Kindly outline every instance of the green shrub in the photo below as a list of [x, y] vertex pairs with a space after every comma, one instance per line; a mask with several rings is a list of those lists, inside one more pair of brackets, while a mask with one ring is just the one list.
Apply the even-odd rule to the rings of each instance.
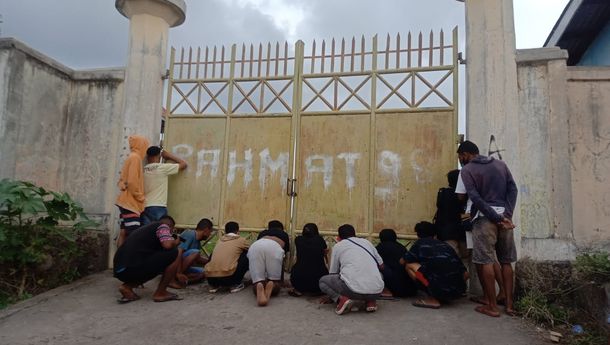
[[538, 323], [553, 327], [559, 324], [566, 324], [569, 322], [570, 314], [566, 308], [549, 303], [548, 299], [542, 292], [535, 290], [530, 290], [515, 303], [516, 310], [524, 317], [532, 320]]
[[0, 304], [5, 304], [27, 298], [31, 291], [35, 291], [37, 286], [45, 283], [46, 276], [42, 273], [58, 266], [64, 271], [61, 280], [65, 281], [78, 276], [73, 267], [69, 267], [72, 261], [80, 254], [76, 241], [78, 234], [87, 227], [95, 225], [84, 213], [82, 207], [67, 194], [50, 191], [27, 182], [4, 179], [0, 182], [0, 281], [1, 289]]
[[576, 261], [574, 266], [579, 275], [584, 279], [593, 281], [600, 284], [610, 282], [610, 263], [609, 254], [604, 252], [595, 252], [580, 255], [576, 257]]

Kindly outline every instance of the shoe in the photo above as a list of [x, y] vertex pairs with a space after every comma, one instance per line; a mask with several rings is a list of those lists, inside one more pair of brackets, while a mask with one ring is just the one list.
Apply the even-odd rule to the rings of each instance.
[[220, 289], [220, 287], [212, 286], [210, 286], [208, 292], [212, 294], [213, 294], [217, 293]]
[[344, 296], [340, 296], [338, 302], [337, 306], [335, 311], [337, 315], [341, 315], [347, 312], [351, 311], [351, 309], [353, 305], [353, 301], [350, 299]]
[[232, 286], [230, 289], [230, 293], [236, 293], [244, 289], [245, 287], [246, 286], [242, 283], [240, 283], [240, 284]]
[[378, 309], [376, 301], [372, 300], [374, 301], [366, 301], [366, 312], [374, 312]]

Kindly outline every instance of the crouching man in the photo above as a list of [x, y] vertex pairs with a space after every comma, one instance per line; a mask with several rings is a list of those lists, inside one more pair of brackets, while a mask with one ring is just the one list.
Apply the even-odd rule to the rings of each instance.
[[115, 254], [113, 272], [115, 277], [124, 283], [119, 288], [122, 297], [117, 302], [126, 303], [141, 299], [132, 289], [162, 274], [159, 285], [152, 296], [155, 302], [162, 302], [181, 299], [178, 295], [168, 292], [167, 288], [175, 277], [181, 264], [182, 250], [177, 248], [181, 240], [172, 236], [171, 230], [174, 226], [171, 217], [164, 217], [159, 221], [140, 228], [132, 232]]
[[321, 291], [327, 294], [337, 304], [335, 312], [339, 315], [350, 311], [356, 300], [365, 301], [367, 313], [377, 311], [377, 305], [376, 301], [380, 296], [384, 288], [384, 282], [380, 270], [383, 266], [383, 261], [375, 248], [367, 239], [357, 238], [353, 225], [345, 224], [338, 228], [338, 242], [334, 247], [332, 251], [329, 274], [320, 278], [319, 284]]
[[428, 222], [419, 222], [415, 227], [418, 239], [406, 253], [402, 261], [409, 276], [429, 297], [412, 302], [414, 306], [418, 307], [436, 309], [440, 308], [441, 304], [462, 297], [466, 290], [466, 282], [468, 274], [455, 250], [448, 244], [435, 238], [436, 234], [436, 226]]

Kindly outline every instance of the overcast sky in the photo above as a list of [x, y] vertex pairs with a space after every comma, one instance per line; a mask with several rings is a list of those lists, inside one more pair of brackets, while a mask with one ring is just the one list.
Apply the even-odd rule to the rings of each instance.
[[[453, 0], [235, 0], [186, 0], [188, 9], [186, 23], [170, 31], [170, 44], [177, 47], [240, 43], [252, 43], [301, 39], [307, 43], [313, 39], [394, 33], [422, 30], [426, 31], [442, 29], [449, 31], [455, 26], [460, 27], [463, 43], [464, 4]], [[128, 20], [120, 15], [114, 7], [114, 0], [0, 0], [0, 12], [2, 16], [1, 35], [5, 37], [13, 37], [73, 68], [93, 68], [125, 65], [128, 31]], [[568, 0], [514, 0], [517, 48], [541, 47]]]

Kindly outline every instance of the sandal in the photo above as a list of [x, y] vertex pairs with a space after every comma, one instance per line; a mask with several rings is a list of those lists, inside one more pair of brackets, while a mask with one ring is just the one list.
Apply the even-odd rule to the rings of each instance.
[[423, 299], [418, 299], [412, 303], [413, 306], [422, 308], [439, 309], [440, 307], [440, 305], [433, 304], [429, 304]]
[[183, 300], [183, 298], [176, 294], [170, 294], [170, 295], [164, 298], [160, 299], [153, 299], [154, 302], [161, 302], [176, 301]]

